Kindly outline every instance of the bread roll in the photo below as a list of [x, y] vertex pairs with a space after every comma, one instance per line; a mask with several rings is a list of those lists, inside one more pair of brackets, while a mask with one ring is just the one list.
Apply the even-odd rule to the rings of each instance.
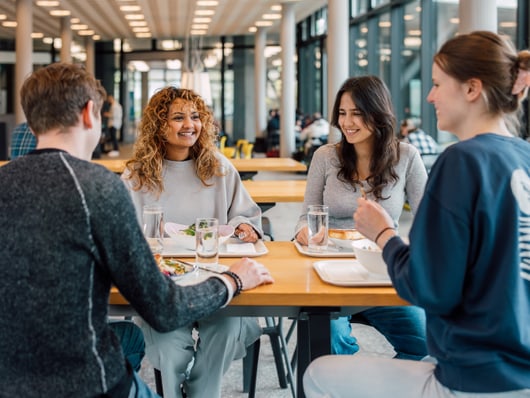
[[332, 238], [346, 240], [353, 240], [364, 239], [365, 237], [359, 232], [355, 229], [329, 229], [328, 232], [328, 236]]

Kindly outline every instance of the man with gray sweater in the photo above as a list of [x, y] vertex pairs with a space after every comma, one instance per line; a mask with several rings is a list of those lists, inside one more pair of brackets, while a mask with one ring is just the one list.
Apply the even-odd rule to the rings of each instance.
[[93, 76], [77, 65], [57, 63], [35, 71], [25, 82], [21, 90], [22, 106], [29, 124], [37, 139], [37, 149], [0, 168], [0, 237], [0, 296], [0, 382], [2, 396], [41, 397], [156, 397], [126, 364], [119, 342], [107, 323], [107, 310], [110, 288], [113, 283], [142, 318], [158, 331], [170, 331], [210, 314], [226, 304], [241, 290], [272, 282], [270, 274], [264, 266], [252, 260], [243, 259], [233, 264], [228, 274], [214, 276], [195, 286], [180, 287], [160, 272], [139, 225], [128, 193], [118, 177], [103, 167], [89, 162], [93, 150], [98, 143], [101, 132], [100, 110], [106, 93]]

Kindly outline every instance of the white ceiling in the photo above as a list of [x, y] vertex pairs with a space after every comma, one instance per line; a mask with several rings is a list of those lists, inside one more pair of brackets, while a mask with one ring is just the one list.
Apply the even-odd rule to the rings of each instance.
[[[115, 38], [130, 39], [136, 37], [124, 16], [124, 12], [120, 10], [120, 5], [140, 5], [153, 39], [170, 39], [184, 38], [189, 34], [196, 7], [196, 0], [60, 0], [60, 7], [45, 7], [36, 6], [37, 0], [31, 0], [33, 4], [33, 32], [42, 33], [46, 37], [60, 37], [60, 18], [49, 15], [51, 9], [65, 9], [71, 12], [70, 18], [79, 18], [79, 23], [88, 25], [88, 29], [92, 30], [104, 40], [110, 40]], [[249, 27], [253, 26], [257, 20], [261, 20], [263, 14], [270, 14], [272, 5], [278, 5], [284, 0], [218, 0], [218, 5], [214, 7], [200, 7], [214, 9], [215, 13], [207, 31], [207, 36], [236, 35], [242, 35], [249, 34]], [[6, 19], [0, 22], [0, 38], [15, 39], [16, 29], [2, 26], [3, 21], [16, 21], [16, 0], [0, 0], [0, 16], [5, 13]], [[295, 2], [295, 18], [297, 22], [301, 20], [327, 4], [327, 0], [301, 0]], [[279, 32], [280, 20], [275, 20], [273, 26], [267, 29], [272, 32]]]

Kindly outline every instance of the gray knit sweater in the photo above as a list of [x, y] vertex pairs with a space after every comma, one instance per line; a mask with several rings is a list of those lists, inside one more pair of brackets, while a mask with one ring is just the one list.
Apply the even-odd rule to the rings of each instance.
[[130, 197], [119, 178], [101, 166], [84, 161], [57, 150], [40, 150], [15, 160], [0, 168], [0, 364], [0, 397], [97, 397], [113, 387], [126, 376], [126, 367], [119, 343], [107, 326], [107, 308], [111, 284], [115, 284], [140, 315], [154, 328], [162, 332], [169, 331], [208, 315], [223, 305], [227, 299], [227, 289], [221, 280], [212, 278], [194, 287], [179, 287], [159, 272], [149, 248], [142, 235]]
[[[357, 208], [357, 201], [361, 194], [359, 189], [355, 190], [352, 186], [339, 180], [337, 176], [340, 168], [340, 164], [335, 144], [328, 144], [319, 148], [315, 153], [312, 160], [307, 179], [307, 184], [302, 212], [295, 229], [295, 234], [307, 224], [307, 206], [318, 204], [329, 205], [329, 228], [354, 228], [353, 214]], [[394, 184], [388, 184], [383, 190], [382, 194], [386, 199], [380, 201], [381, 206], [388, 212], [397, 226], [405, 201], [409, 202], [414, 215], [421, 201], [427, 178], [427, 173], [417, 149], [409, 143], [399, 143], [400, 159], [394, 169], [399, 178]], [[367, 181], [362, 181], [365, 191], [370, 191]], [[368, 198], [374, 199], [369, 193]]]

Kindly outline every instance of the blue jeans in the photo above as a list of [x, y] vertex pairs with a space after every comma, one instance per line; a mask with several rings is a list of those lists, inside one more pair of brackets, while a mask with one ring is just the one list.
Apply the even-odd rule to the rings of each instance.
[[158, 394], [154, 393], [139, 376], [135, 371], [134, 373], [134, 378], [128, 398], [162, 398]]
[[[420, 360], [427, 355], [425, 328], [425, 314], [423, 310], [418, 307], [412, 306], [404, 306], [402, 307], [373, 307], [355, 315], [353, 321], [359, 320], [359, 322], [365, 323], [373, 327], [385, 336], [396, 352], [395, 358], [404, 359]], [[332, 354], [346, 355], [355, 353], [359, 349], [356, 338], [351, 335], [351, 327], [350, 320], [353, 317], [342, 317], [331, 321], [331, 350]]]
[[110, 321], [109, 326], [118, 338], [119, 340], [125, 357], [132, 367], [136, 372], [140, 370], [142, 360], [145, 354], [145, 345], [143, 333], [139, 327], [131, 321]]

